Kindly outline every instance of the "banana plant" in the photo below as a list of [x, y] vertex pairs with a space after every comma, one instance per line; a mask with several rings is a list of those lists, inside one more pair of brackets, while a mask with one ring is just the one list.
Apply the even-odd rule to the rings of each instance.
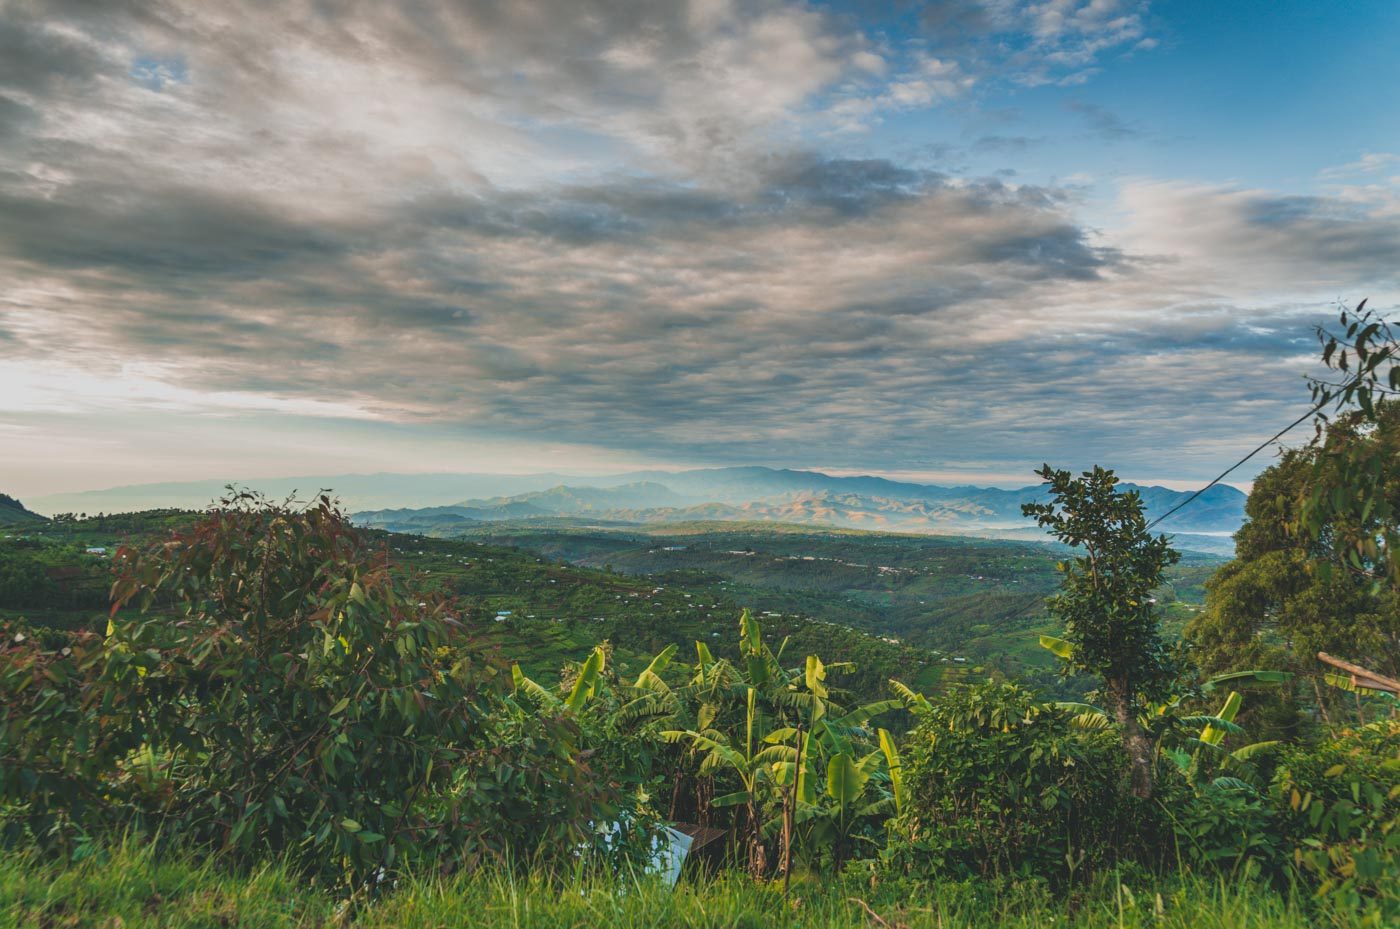
[[774, 778], [782, 790], [782, 865], [786, 885], [790, 877], [793, 846], [800, 826], [809, 843], [817, 847], [832, 843], [833, 861], [839, 867], [845, 856], [852, 830], [860, 819], [886, 812], [894, 798], [888, 787], [894, 776], [886, 773], [878, 780], [878, 792], [864, 802], [857, 802], [879, 764], [892, 753], [898, 770], [897, 752], [888, 731], [879, 730], [882, 748], [862, 755], [861, 750], [873, 742], [869, 722], [878, 715], [901, 706], [900, 700], [876, 701], [842, 712], [832, 702], [827, 680], [829, 671], [844, 665], [826, 665], [816, 656], [808, 656], [804, 668], [791, 670], [781, 704], [797, 712], [796, 725], [776, 728], [765, 738], [775, 746]]
[[696, 730], [664, 730], [660, 736], [668, 743], [687, 743], [703, 757], [698, 771], [703, 776], [727, 771], [740, 783], [741, 789], [714, 799], [711, 805], [717, 807], [743, 806], [746, 816], [749, 870], [754, 877], [762, 877], [767, 869], [766, 852], [763, 840], [763, 810], [774, 786], [773, 763], [782, 759], [772, 745], [766, 743], [764, 729], [766, 721], [759, 702], [758, 688], [750, 686], [745, 689], [745, 712], [742, 738], [735, 739], [728, 733], [712, 727]]
[[[1249, 776], [1248, 764], [1251, 758], [1279, 744], [1277, 740], [1254, 742], [1228, 752], [1221, 746], [1228, 735], [1242, 735], [1243, 731], [1234, 721], [1243, 703], [1243, 697], [1237, 691], [1231, 691], [1221, 708], [1214, 716], [1187, 716], [1176, 719], [1180, 727], [1203, 725], [1198, 737], [1182, 740], [1184, 747], [1163, 746], [1161, 750], [1176, 766], [1189, 782], [1195, 783], [1200, 780], [1203, 763], [1206, 758], [1213, 758], [1219, 761], [1221, 771], [1231, 771], [1236, 775]], [[1223, 774], [1216, 781], [1240, 782], [1240, 778]]]
[[527, 697], [531, 702], [554, 709], [563, 708], [574, 714], [580, 713], [592, 697], [598, 692], [599, 684], [606, 666], [606, 651], [601, 645], [594, 648], [581, 666], [568, 695], [562, 698], [558, 694], [539, 684], [524, 674], [518, 663], [512, 665], [512, 679], [515, 697]]
[[840, 872], [850, 852], [857, 826], [871, 817], [888, 813], [895, 801], [885, 782], [876, 776], [885, 759], [879, 749], [858, 759], [843, 751], [828, 758], [824, 793], [816, 803], [799, 812], [799, 823], [811, 821], [812, 825], [810, 837], [819, 847], [830, 845], [834, 870]]
[[657, 654], [627, 689], [628, 700], [618, 710], [618, 721], [623, 724], [635, 724], [642, 721], [667, 719], [681, 716], [688, 705], [683, 688], [679, 691], [671, 687], [662, 675], [671, 664], [677, 652], [677, 645], [671, 644]]
[[845, 663], [828, 664], [812, 654], [798, 667], [784, 667], [785, 641], [775, 652], [765, 641], [759, 621], [746, 609], [739, 620], [739, 660], [716, 658], [704, 642], [695, 642], [695, 661], [686, 676], [671, 671], [677, 652], [675, 645], [664, 648], [632, 682], [607, 677], [607, 652], [602, 646], [590, 653], [567, 689], [548, 689], [527, 677], [517, 665], [512, 670], [516, 699], [557, 713], [592, 714], [607, 732], [630, 732], [640, 725], [662, 724], [661, 741], [687, 749], [670, 761], [676, 764], [674, 810], [687, 769], [703, 780], [720, 776], [741, 788], [710, 801], [711, 807], [738, 809], [741, 840], [746, 843], [750, 869], [757, 877], [768, 870], [765, 841], [781, 828], [781, 866], [787, 882], [797, 834], [832, 844], [832, 861], [842, 862], [861, 821], [903, 801], [897, 750], [888, 731], [871, 729], [877, 715], [904, 705], [897, 698], [848, 708], [836, 704], [829, 675], [850, 666]]

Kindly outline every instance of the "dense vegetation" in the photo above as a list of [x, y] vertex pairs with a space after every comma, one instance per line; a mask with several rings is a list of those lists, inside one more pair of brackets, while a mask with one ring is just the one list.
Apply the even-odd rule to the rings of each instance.
[[[1178, 556], [1148, 525], [1140, 498], [1099, 467], [1078, 476], [1045, 467], [1048, 497], [1025, 511], [1063, 543], [1042, 646], [1079, 684], [1081, 699], [1059, 701], [985, 671], [950, 674], [943, 656], [843, 626], [737, 608], [729, 581], [671, 574], [683, 584], [548, 563], [534, 554], [484, 545], [386, 536], [356, 529], [326, 496], [303, 506], [238, 493], [202, 514], [146, 514], [103, 528], [70, 518], [5, 542], [9, 610], [0, 622], [0, 900], [10, 921], [152, 920], [164, 908], [188, 923], [257, 919], [264, 924], [585, 923], [872, 925], [1028, 924], [1395, 925], [1400, 907], [1400, 702], [1383, 676], [1396, 662], [1396, 418], [1375, 384], [1400, 382], [1372, 323], [1343, 321], [1364, 379], [1334, 395], [1358, 407], [1320, 425], [1317, 441], [1265, 473], [1253, 495], [1239, 557], [1209, 582], [1209, 607], [1179, 642], [1163, 624], [1167, 572]], [[672, 822], [723, 836], [709, 867], [676, 893], [661, 886]], [[111, 568], [110, 610], [94, 625], [79, 582]], [[1373, 669], [1340, 676], [1315, 664], [1322, 646], [1365, 660]], [[521, 661], [530, 647], [577, 648], [568, 662]], [[92, 534], [141, 530], [113, 553]], [[39, 623], [15, 615], [27, 600], [41, 603]], [[71, 902], [44, 888], [77, 883]], [[834, 570], [871, 568], [845, 557]]]
[[839, 686], [846, 667], [772, 643], [753, 614], [744, 611], [730, 659], [697, 642], [690, 662], [667, 644], [636, 673], [618, 673], [610, 643], [596, 647], [554, 685], [502, 664], [486, 635], [507, 624], [474, 617], [442, 589], [452, 582], [394, 569], [394, 551], [354, 528], [324, 499], [303, 510], [241, 496], [141, 547], [124, 547], [115, 555], [114, 607], [104, 632], [39, 630], [8, 620], [1, 657], [4, 842], [81, 861], [135, 830], [167, 847], [204, 849], [230, 865], [276, 860], [353, 894], [378, 894], [397, 871], [479, 872], [524, 857], [548, 872], [638, 867], [654, 853], [660, 822], [690, 819], [727, 830], [735, 859], [756, 879], [844, 873], [853, 858], [888, 881], [1043, 880], [1049, 892], [1089, 885], [1126, 866], [1141, 876], [1189, 861], [1330, 888], [1355, 912], [1390, 914], [1400, 773], [1387, 755], [1400, 729], [1387, 720], [1265, 766], [1235, 724], [1237, 693], [1216, 714], [1190, 711], [1192, 690], [1172, 696], [1159, 688], [1131, 704], [1165, 785], [1154, 801], [1133, 797], [1126, 784], [1133, 757], [1117, 747], [1109, 716], [1087, 704], [1053, 705], [1011, 684], [956, 686], [930, 697], [897, 683], [887, 700], [863, 701]]
[[1377, 582], [1358, 557], [1357, 539], [1381, 537], [1396, 530], [1396, 509], [1386, 515], [1374, 508], [1362, 518], [1360, 513], [1335, 512], [1319, 525], [1314, 535], [1294, 531], [1314, 487], [1336, 485], [1337, 454], [1351, 450], [1384, 455], [1391, 463], [1385, 495], [1392, 501], [1400, 501], [1400, 470], [1392, 465], [1400, 456], [1400, 407], [1385, 405], [1370, 429], [1358, 413], [1343, 417], [1329, 427], [1318, 444], [1288, 452], [1259, 476], [1246, 508], [1249, 518], [1237, 536], [1238, 557], [1223, 567], [1208, 583], [1206, 607], [1188, 626], [1203, 667], [1227, 671], [1247, 664], [1289, 669], [1298, 676], [1292, 691], [1262, 706], [1272, 730], [1289, 735], [1307, 723], [1307, 706], [1316, 706], [1325, 719], [1354, 701], [1350, 695], [1327, 687], [1326, 676], [1334, 670], [1316, 659], [1319, 650], [1339, 655], [1365, 655], [1370, 667], [1389, 676], [1400, 676], [1400, 592], [1394, 584]]

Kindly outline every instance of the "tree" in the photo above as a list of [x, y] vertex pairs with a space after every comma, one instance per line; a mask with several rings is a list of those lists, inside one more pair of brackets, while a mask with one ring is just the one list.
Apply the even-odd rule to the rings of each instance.
[[1145, 799], [1152, 795], [1154, 746], [1137, 717], [1143, 700], [1161, 699], [1177, 674], [1161, 636], [1152, 591], [1162, 585], [1166, 568], [1180, 560], [1165, 536], [1149, 533], [1141, 499], [1135, 491], [1119, 492], [1115, 473], [1097, 466], [1078, 477], [1045, 464], [1037, 473], [1049, 486], [1051, 502], [1025, 504], [1022, 511], [1064, 543], [1085, 553], [1056, 565], [1063, 575], [1060, 592], [1048, 600], [1050, 611], [1064, 623], [1070, 667], [1102, 678], [1105, 698], [1120, 728], [1131, 771], [1132, 794]]
[[[1337, 539], [1350, 549], [1344, 553], [1350, 570], [1400, 589], [1400, 483], [1395, 476], [1396, 442], [1369, 433], [1384, 432], [1388, 418], [1393, 430], [1395, 397], [1400, 395], [1400, 338], [1385, 318], [1367, 308], [1365, 299], [1354, 310], [1342, 309], [1339, 316], [1341, 332], [1318, 328], [1323, 364], [1341, 378], [1312, 378], [1311, 386], [1318, 426], [1312, 447], [1317, 453], [1313, 486], [1303, 501], [1295, 531], [1315, 539], [1339, 525], [1355, 527], [1355, 534]], [[1334, 441], [1326, 408], [1344, 416], [1354, 434], [1349, 441]]]
[[[1377, 582], [1384, 569], [1384, 552], [1367, 552], [1367, 542], [1384, 544], [1400, 525], [1400, 404], [1376, 404], [1372, 422], [1359, 410], [1330, 421], [1317, 441], [1304, 448], [1291, 450], [1258, 476], [1245, 507], [1247, 520], [1236, 535], [1236, 556], [1207, 582], [1206, 609], [1187, 626], [1187, 636], [1196, 644], [1199, 661], [1210, 671], [1227, 671], [1251, 666], [1288, 667], [1311, 678], [1318, 701], [1326, 709], [1326, 692], [1320, 685], [1326, 670], [1315, 658], [1318, 651], [1364, 657], [1378, 672], [1400, 674], [1400, 592], [1392, 585]], [[1357, 509], [1344, 501], [1355, 488], [1347, 480], [1348, 456], [1376, 461], [1375, 482], [1385, 506]], [[1313, 520], [1309, 531], [1298, 531], [1308, 517]]]

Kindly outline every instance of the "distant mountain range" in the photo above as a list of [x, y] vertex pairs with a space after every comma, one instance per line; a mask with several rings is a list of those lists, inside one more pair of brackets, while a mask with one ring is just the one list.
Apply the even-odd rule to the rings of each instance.
[[[986, 534], [1037, 539], [1041, 533], [1021, 515], [1021, 504], [1044, 498], [1039, 485], [1012, 489], [907, 483], [874, 476], [834, 476], [822, 472], [758, 467], [733, 467], [672, 472], [648, 471], [580, 478], [560, 475], [404, 474], [309, 476], [237, 482], [277, 498], [294, 493], [306, 498], [322, 489], [332, 489], [362, 524], [404, 531], [443, 531], [453, 526], [503, 521], [576, 519], [637, 524], [657, 524], [700, 521], [761, 521], [900, 532]], [[48, 511], [113, 511], [175, 506], [202, 507], [218, 497], [229, 480], [145, 485], [43, 498], [36, 503]], [[1218, 538], [1228, 547], [1228, 538], [1243, 522], [1245, 494], [1229, 485], [1217, 485], [1161, 525], [1162, 531]], [[1140, 491], [1150, 517], [1162, 515], [1190, 494], [1161, 487], [1126, 485]]]
[[[732, 468], [666, 473], [625, 474], [640, 479], [610, 486], [560, 485], [543, 490], [427, 508], [361, 511], [355, 517], [361, 524], [400, 531], [437, 531], [468, 523], [569, 518], [644, 524], [708, 521], [758, 521], [913, 533], [983, 533], [1035, 538], [1041, 534], [1021, 514], [1021, 504], [1045, 499], [1041, 486], [1006, 489], [912, 484], [873, 477], [839, 477], [817, 472], [747, 468]], [[1236, 488], [1218, 484], [1160, 525], [1163, 532], [1227, 538], [1243, 522], [1245, 495]], [[1149, 516], [1155, 519], [1186, 499], [1189, 492], [1128, 484], [1141, 494]]]

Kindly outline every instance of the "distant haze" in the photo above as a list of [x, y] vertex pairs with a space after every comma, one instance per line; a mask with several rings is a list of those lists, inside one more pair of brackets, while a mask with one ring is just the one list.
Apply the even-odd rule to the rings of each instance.
[[[274, 497], [296, 494], [304, 500], [323, 488], [331, 491], [363, 524], [398, 531], [443, 534], [465, 524], [500, 521], [578, 519], [644, 524], [707, 521], [758, 521], [915, 533], [987, 533], [1016, 538], [1039, 538], [1041, 532], [1020, 514], [1021, 503], [1044, 498], [1038, 485], [1012, 489], [908, 483], [869, 475], [831, 475], [820, 472], [747, 467], [664, 472], [632, 472], [598, 476], [449, 474], [429, 475], [398, 474], [315, 476], [250, 482], [247, 486]], [[217, 481], [148, 485], [36, 499], [34, 505], [49, 512], [68, 511], [90, 512], [205, 505], [224, 491]], [[1195, 548], [1229, 550], [1228, 536], [1241, 525], [1245, 495], [1235, 488], [1219, 484], [1162, 524], [1162, 531], [1220, 538], [1213, 544], [1198, 541]], [[1150, 517], [1162, 515], [1190, 494], [1162, 487], [1138, 487]]]

